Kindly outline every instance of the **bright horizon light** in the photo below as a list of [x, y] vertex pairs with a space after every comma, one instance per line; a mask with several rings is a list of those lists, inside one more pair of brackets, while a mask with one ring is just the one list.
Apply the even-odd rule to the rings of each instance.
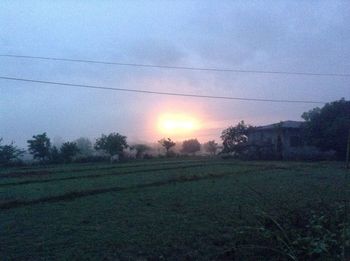
[[161, 134], [166, 135], [172, 135], [179, 136], [183, 135], [190, 134], [196, 130], [200, 129], [200, 124], [199, 126], [198, 120], [193, 117], [187, 115], [181, 114], [165, 114], [161, 116], [160, 116], [158, 120], [158, 129]]

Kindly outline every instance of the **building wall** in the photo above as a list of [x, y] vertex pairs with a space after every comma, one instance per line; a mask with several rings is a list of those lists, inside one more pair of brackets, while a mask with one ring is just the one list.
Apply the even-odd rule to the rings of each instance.
[[[264, 146], [267, 148], [269, 145], [277, 157], [279, 156], [285, 159], [294, 159], [319, 158], [323, 158], [331, 154], [324, 153], [320, 151], [316, 148], [311, 146], [308, 146], [304, 143], [302, 135], [301, 130], [296, 128], [284, 128], [282, 129], [262, 129], [253, 131], [248, 134], [248, 144], [251, 145]], [[280, 136], [281, 142], [282, 144], [280, 154], [278, 151], [278, 136]]]

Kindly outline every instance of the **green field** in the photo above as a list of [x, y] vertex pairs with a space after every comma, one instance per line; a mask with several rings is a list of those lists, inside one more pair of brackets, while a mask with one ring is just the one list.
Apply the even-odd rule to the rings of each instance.
[[[238, 258], [238, 260], [265, 260], [262, 256], [269, 255], [268, 250], [278, 260], [288, 260], [288, 255], [284, 255], [283, 247], [256, 252], [243, 247], [253, 245], [246, 239], [241, 249], [237, 244], [241, 227], [253, 227], [259, 223], [258, 214], [265, 213], [274, 216], [284, 213], [295, 213], [299, 211], [318, 210], [320, 205], [330, 207], [341, 204], [350, 197], [348, 185], [345, 178], [348, 171], [339, 163], [259, 162], [247, 162], [201, 158], [139, 161], [119, 164], [82, 164], [0, 169], [0, 260], [194, 260], [213, 260]], [[255, 259], [260, 253], [262, 259]]]

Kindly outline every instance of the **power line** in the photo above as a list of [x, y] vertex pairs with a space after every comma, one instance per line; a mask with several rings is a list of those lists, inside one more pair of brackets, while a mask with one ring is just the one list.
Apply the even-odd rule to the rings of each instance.
[[221, 99], [230, 100], [251, 101], [264, 102], [293, 103], [316, 104], [323, 104], [327, 102], [321, 101], [295, 100], [271, 99], [249, 98], [237, 97], [223, 96], [203, 95], [180, 93], [153, 91], [134, 89], [121, 88], [117, 88], [104, 86], [100, 86], [80, 84], [69, 83], [61, 82], [47, 81], [31, 79], [19, 78], [12, 77], [0, 76], [0, 79], [14, 81], [27, 82], [43, 84], [54, 85], [66, 86], [84, 88], [103, 90], [118, 91], [140, 93], [147, 94], [151, 94], [173, 96], [177, 96], [198, 98]]
[[226, 68], [214, 68], [194, 67], [178, 66], [156, 65], [135, 63], [131, 63], [113, 62], [93, 60], [76, 59], [64, 58], [50, 57], [36, 56], [20, 55], [0, 54], [0, 57], [16, 58], [31, 59], [43, 60], [60, 61], [68, 62], [87, 63], [100, 64], [122, 66], [138, 67], [149, 68], [168, 69], [183, 70], [200, 71], [223, 72], [241, 73], [262, 74], [270, 74], [287, 75], [310, 76], [340, 77], [350, 77], [350, 74], [346, 73], [324, 73], [302, 72], [278, 71], [253, 70], [246, 70]]

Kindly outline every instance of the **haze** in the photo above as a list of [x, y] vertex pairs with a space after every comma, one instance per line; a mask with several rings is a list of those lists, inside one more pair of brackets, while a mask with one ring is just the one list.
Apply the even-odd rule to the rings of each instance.
[[[350, 5], [348, 1], [264, 1], [140, 1], [29, 1], [2, 1], [0, 11], [0, 53], [80, 59], [176, 66], [230, 68], [245, 70], [262, 70], [325, 73], [350, 73]], [[267, 103], [176, 97], [84, 89], [0, 80], [0, 135], [6, 142], [15, 141], [18, 146], [26, 146], [26, 140], [35, 134], [47, 132], [50, 138], [61, 137], [65, 140], [71, 140], [81, 137], [97, 138], [101, 133], [120, 132], [132, 141], [156, 141], [168, 134], [159, 130], [159, 118], [166, 114], [185, 115], [191, 120], [178, 120], [166, 126], [187, 126], [195, 124], [185, 136], [205, 141], [218, 138], [223, 129], [242, 120], [254, 125], [266, 124], [286, 120], [300, 120], [300, 114], [316, 106], [312, 104]], [[349, 77], [308, 76], [175, 70], [19, 59], [0, 57], [0, 72], [2, 76], [155, 91], [254, 98], [329, 101], [350, 97]]]

